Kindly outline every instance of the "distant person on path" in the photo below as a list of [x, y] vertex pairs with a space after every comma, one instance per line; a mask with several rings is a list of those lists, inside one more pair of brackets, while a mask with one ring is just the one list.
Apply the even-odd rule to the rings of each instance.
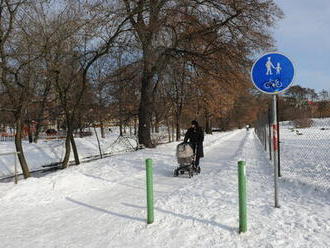
[[201, 128], [196, 120], [194, 120], [191, 122], [191, 126], [187, 131], [185, 135], [184, 142], [186, 143], [189, 141], [191, 144], [193, 149], [196, 154], [196, 158], [195, 163], [196, 169], [200, 170], [199, 167], [199, 162], [200, 158], [204, 157], [203, 146], [204, 136], [204, 132], [202, 128], [202, 126]]

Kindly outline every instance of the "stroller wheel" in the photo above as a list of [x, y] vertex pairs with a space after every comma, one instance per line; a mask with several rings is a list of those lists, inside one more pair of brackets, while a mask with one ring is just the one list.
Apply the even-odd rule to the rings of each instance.
[[176, 168], [174, 171], [174, 175], [176, 178], [179, 174], [178, 170]]
[[181, 169], [180, 174], [184, 174], [184, 171], [182, 170]]

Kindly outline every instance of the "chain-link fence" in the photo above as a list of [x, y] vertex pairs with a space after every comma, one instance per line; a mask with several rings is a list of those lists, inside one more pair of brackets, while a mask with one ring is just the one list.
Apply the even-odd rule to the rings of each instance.
[[[105, 139], [100, 139], [100, 131], [98, 130], [91, 136], [78, 139], [75, 140], [77, 145], [80, 162], [88, 162], [94, 160], [111, 156], [135, 151], [139, 149], [137, 138], [134, 136], [118, 136], [118, 132], [112, 133], [106, 133]], [[27, 159], [30, 172], [39, 176], [40, 173], [45, 172], [53, 171], [59, 168], [61, 168], [65, 153], [65, 140], [49, 140], [41, 141], [37, 144], [29, 144], [28, 142], [24, 142], [24, 147], [25, 155]], [[0, 142], [0, 150], [6, 152], [0, 154], [0, 182], [6, 182], [18, 177], [22, 179], [22, 170], [18, 161], [14, 163], [13, 158], [17, 158], [11, 154], [16, 154], [15, 149], [14, 141]], [[70, 156], [71, 156], [69, 164], [74, 164], [73, 152]]]
[[265, 151], [269, 154], [269, 158], [272, 159], [272, 146], [271, 135], [272, 131], [271, 127], [272, 123], [271, 111], [270, 109], [267, 111], [259, 114], [258, 119], [255, 124], [255, 131], [260, 141], [263, 146]]
[[[296, 183], [300, 183], [312, 186], [323, 191], [330, 191], [330, 117], [317, 118], [311, 114], [304, 112], [303, 118], [295, 118], [289, 119], [280, 113], [287, 113], [285, 104], [281, 105], [281, 100], [279, 106], [280, 111], [278, 116], [279, 122], [277, 126], [279, 130], [278, 148], [279, 156], [279, 174], [282, 178]], [[269, 110], [260, 114], [258, 120], [255, 124], [255, 131], [259, 139], [270, 159], [272, 159], [272, 126], [272, 105]], [[301, 111], [301, 108], [297, 105], [296, 112]]]
[[[83, 137], [77, 136], [76, 143], [78, 150], [80, 162], [88, 162], [94, 160], [111, 156], [135, 151], [143, 147], [139, 145], [137, 136], [130, 132], [126, 132], [121, 137], [119, 134], [119, 129], [113, 126], [110, 132], [109, 128], [105, 130], [105, 138], [101, 139], [101, 133], [100, 129], [90, 129], [90, 135]], [[41, 172], [46, 172], [53, 171], [61, 167], [65, 152], [65, 139], [58, 139], [56, 135], [53, 139], [40, 139], [38, 144], [29, 144], [27, 141], [23, 142], [25, 154], [28, 160], [30, 172], [36, 174], [32, 174], [39, 176]], [[4, 154], [0, 154], [0, 182], [6, 182], [13, 179], [17, 174], [21, 179], [22, 175], [21, 167], [17, 161], [18, 167], [14, 166], [13, 153], [6, 153]], [[152, 133], [152, 141], [155, 144], [160, 144], [175, 140], [175, 133], [169, 133], [166, 127], [161, 127], [158, 133]], [[14, 140], [10, 140], [10, 139], [0, 143], [0, 151], [15, 151]], [[72, 152], [69, 164], [75, 164]]]

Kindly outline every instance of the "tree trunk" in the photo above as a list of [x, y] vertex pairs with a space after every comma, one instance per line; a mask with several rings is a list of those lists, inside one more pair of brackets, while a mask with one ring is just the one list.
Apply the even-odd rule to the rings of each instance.
[[101, 159], [103, 158], [102, 154], [101, 147], [97, 132], [95, 125], [94, 127], [94, 131], [97, 139], [99, 151]]
[[152, 109], [151, 102], [150, 88], [152, 76], [150, 72], [149, 72], [144, 69], [143, 74], [141, 90], [141, 99], [139, 109], [139, 122], [138, 135], [139, 143], [144, 145], [145, 147], [152, 148], [153, 146], [151, 139], [151, 122], [150, 124], [151, 117], [151, 113]]
[[18, 152], [18, 156], [22, 170], [24, 177], [25, 178], [31, 177], [30, 176], [30, 174], [29, 170], [24, 154], [22, 143], [22, 124], [20, 116], [16, 121], [16, 131], [15, 140], [16, 152]]
[[211, 134], [212, 132], [210, 124], [210, 121], [208, 113], [206, 113], [205, 116], [205, 133], [207, 134]]
[[156, 121], [155, 124], [155, 133], [159, 133], [160, 131], [159, 126], [159, 122]]
[[123, 136], [123, 127], [121, 119], [120, 118], [119, 124], [120, 132], [120, 136]]
[[70, 142], [70, 134], [68, 129], [65, 142], [65, 155], [63, 160], [62, 167], [64, 169], [68, 167], [69, 160], [70, 156], [71, 149]]
[[77, 150], [76, 144], [74, 138], [72, 130], [70, 134], [70, 139], [73, 152], [75, 160], [75, 164], [78, 165], [80, 164], [78, 151]]
[[122, 113], [123, 112], [122, 109], [121, 97], [120, 95], [119, 106], [118, 104], [119, 110], [119, 116], [118, 114], [119, 118], [119, 124], [120, 132], [120, 136], [123, 136], [123, 128]]
[[38, 141], [41, 128], [41, 125], [39, 124], [39, 120], [37, 124], [36, 125], [36, 126], [33, 142], [35, 143], [39, 142]]
[[[155, 124], [152, 117], [151, 116], [150, 124], [151, 122], [151, 133], [155, 133]], [[152, 114], [150, 115], [152, 116]]]
[[[84, 132], [84, 128], [82, 127], [81, 127], [79, 129], [79, 134], [80, 138], [83, 138], [84, 137], [83, 130]], [[80, 126], [82, 125], [78, 125]]]
[[176, 123], [176, 141], [179, 141], [181, 137], [181, 133], [180, 120], [180, 114], [178, 113], [176, 113], [176, 121], [175, 119]]
[[105, 138], [104, 125], [103, 121], [100, 121], [100, 124], [101, 128], [100, 126], [101, 130], [101, 138], [105, 139], [103, 138]]
[[158, 133], [159, 133], [160, 119], [158, 114], [156, 112], [155, 117], [155, 126], [154, 124], [155, 128], [155, 132]]
[[[38, 142], [40, 131], [42, 126], [41, 123], [42, 122], [44, 113], [46, 108], [46, 104], [47, 98], [50, 88], [50, 84], [48, 85], [44, 93], [43, 98], [41, 103], [41, 107], [39, 112], [38, 113], [36, 121], [37, 121], [33, 142], [36, 143]], [[59, 127], [57, 127], [57, 130], [59, 130]]]
[[137, 119], [138, 118], [134, 117], [134, 135], [137, 135]]
[[212, 120], [212, 116], [209, 120], [210, 126], [210, 134], [213, 134], [212, 129], [213, 126], [212, 123], [213, 125]]
[[31, 123], [29, 119], [27, 122], [28, 137], [29, 143], [32, 143], [33, 141], [33, 139], [31, 129]]
[[166, 119], [166, 123], [167, 127], [169, 143], [171, 142], [171, 135], [170, 124], [168, 116]]
[[174, 139], [175, 135], [175, 124], [173, 119], [171, 125], [172, 123], [172, 141], [174, 141], [175, 137]]

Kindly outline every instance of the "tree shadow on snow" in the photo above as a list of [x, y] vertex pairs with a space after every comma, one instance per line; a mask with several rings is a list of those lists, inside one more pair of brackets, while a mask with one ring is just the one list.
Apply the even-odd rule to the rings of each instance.
[[[226, 230], [230, 232], [237, 232], [238, 230], [238, 228], [231, 227], [223, 224], [218, 223], [212, 220], [209, 220], [201, 219], [191, 216], [185, 215], [178, 213], [176, 213], [166, 210], [156, 207], [154, 209], [158, 211], [163, 213], [172, 215], [176, 217], [179, 217], [186, 220], [191, 220], [199, 222], [203, 224], [216, 226]], [[142, 209], [146, 209], [146, 207], [144, 207], [136, 205], [126, 203], [122, 203], [122, 205], [134, 208]]]
[[66, 197], [65, 199], [70, 202], [74, 203], [78, 205], [86, 207], [94, 210], [115, 216], [132, 220], [144, 222], [145, 224], [146, 220], [147, 219], [137, 218], [139, 217], [134, 217], [118, 213], [108, 210], [93, 206], [76, 200], [69, 197]]
[[[113, 181], [108, 179], [93, 175], [90, 175], [85, 173], [81, 173], [82, 175], [99, 180], [111, 183], [113, 183], [124, 186], [126, 187], [140, 190], [144, 191], [147, 189], [144, 187], [140, 187], [128, 184], [127, 182], [126, 184], [124, 180], [118, 181]], [[166, 191], [160, 191], [154, 190], [155, 193], [166, 193]], [[145, 180], [144, 177], [143, 180]]]

